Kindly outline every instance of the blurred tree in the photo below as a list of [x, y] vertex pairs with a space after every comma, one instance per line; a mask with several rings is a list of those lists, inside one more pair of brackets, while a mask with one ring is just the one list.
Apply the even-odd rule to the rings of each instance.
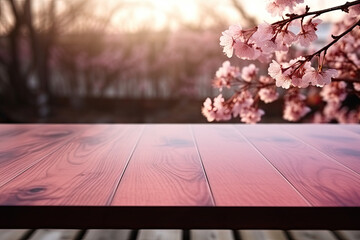
[[231, 0], [231, 1], [233, 5], [245, 22], [244, 26], [248, 27], [252, 27], [257, 25], [258, 24], [256, 18], [250, 16], [241, 3], [241, 0]]
[[79, 30], [105, 31], [114, 13], [121, 7], [122, 1], [112, 6], [112, 9], [102, 16], [96, 16], [93, 10], [94, 2], [90, 0], [64, 0], [60, 1], [54, 0], [39, 1], [29, 0], [1, 0], [0, 7], [3, 16], [0, 19], [1, 32], [0, 33], [3, 37], [2, 48], [9, 50], [6, 53], [0, 54], [0, 63], [3, 67], [5, 74], [1, 75], [3, 79], [1, 83], [2, 94], [6, 94], [5, 99], [14, 105], [21, 106], [31, 107], [41, 116], [47, 116], [50, 110], [49, 105], [51, 100], [50, 79], [51, 74], [49, 66], [51, 52], [61, 36], [72, 33], [71, 31], [79, 32]]

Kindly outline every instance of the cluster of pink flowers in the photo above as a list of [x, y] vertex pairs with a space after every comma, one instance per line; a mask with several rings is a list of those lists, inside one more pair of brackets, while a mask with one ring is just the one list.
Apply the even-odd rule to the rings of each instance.
[[265, 23], [253, 28], [245, 30], [244, 31], [240, 25], [233, 25], [229, 27], [229, 29], [223, 32], [220, 38], [220, 44], [223, 48], [223, 52], [229, 57], [232, 57], [234, 52], [237, 57], [247, 60], [253, 60], [258, 59], [261, 61], [266, 61], [272, 57], [274, 52], [288, 51], [289, 47], [294, 43], [298, 43], [307, 48], [313, 41], [317, 40], [316, 30], [318, 25], [322, 22], [320, 19], [311, 19], [304, 23], [301, 21], [293, 21], [298, 23], [301, 30], [296, 34], [289, 30], [289, 28], [291, 21], [286, 22], [282, 21], [272, 24]]
[[230, 65], [230, 61], [225, 61], [216, 73], [214, 81], [214, 86], [218, 87], [220, 90], [225, 86], [236, 86], [236, 92], [232, 97], [227, 100], [225, 100], [222, 94], [214, 98], [213, 102], [210, 98], [207, 98], [203, 104], [202, 113], [210, 122], [215, 121], [224, 121], [229, 120], [233, 117], [239, 117], [242, 122], [247, 123], [255, 123], [260, 121], [265, 112], [261, 109], [258, 108], [258, 103], [259, 99], [266, 103], [275, 101], [279, 96], [275, 88], [273, 79], [265, 76], [258, 76], [259, 69], [253, 64], [244, 67], [241, 72], [239, 68]]
[[274, 16], [279, 15], [281, 16], [286, 9], [288, 9], [291, 11], [293, 11], [293, 9], [297, 4], [302, 3], [305, 1], [303, 0], [271, 0], [267, 5], [267, 11], [271, 13], [273, 17]]
[[221, 91], [222, 89], [222, 87], [228, 87], [229, 89], [232, 79], [236, 78], [239, 76], [240, 72], [238, 67], [231, 66], [229, 61], [225, 61], [222, 65], [222, 67], [220, 67], [216, 73], [216, 81], [214, 81], [214, 85], [216, 85]]
[[311, 109], [310, 108], [306, 106], [305, 102], [306, 96], [298, 92], [300, 91], [296, 89], [292, 89], [292, 91], [289, 91], [284, 97], [285, 102], [284, 106], [283, 117], [285, 120], [292, 121], [297, 121], [303, 117], [311, 111]]
[[[360, 108], [351, 109], [343, 102], [349, 98], [354, 100], [359, 99], [360, 91], [360, 29], [356, 28], [340, 41], [330, 48], [326, 56], [326, 61], [328, 66], [338, 69], [338, 73], [337, 78], [342, 81], [333, 82], [330, 84], [323, 87], [320, 92], [320, 96], [325, 103], [324, 107], [314, 114], [314, 122], [330, 122], [335, 121], [341, 123], [358, 123], [360, 119]], [[356, 9], [360, 9], [360, 5], [356, 5], [349, 8], [350, 15], [348, 15], [340, 22], [334, 25], [333, 32], [337, 35], [349, 28], [354, 22], [358, 21], [357, 15], [354, 17], [351, 13], [356, 12]]]
[[[223, 48], [224, 53], [229, 57], [232, 57], [234, 51], [238, 58], [249, 60], [253, 60], [257, 59], [263, 62], [267, 61], [273, 57], [274, 53], [279, 54], [288, 51], [290, 46], [294, 43], [298, 43], [307, 48], [313, 41], [317, 40], [316, 30], [321, 20], [312, 18], [306, 22], [300, 21], [294, 21], [300, 24], [300, 30], [298, 34], [293, 33], [289, 28], [291, 21], [286, 22], [282, 21], [272, 24], [264, 23], [254, 28], [248, 30], [244, 30], [238, 25], [229, 26], [229, 29], [223, 32], [220, 38], [220, 44]], [[308, 85], [322, 86], [330, 83], [332, 77], [335, 77], [337, 73], [335, 69], [322, 70], [321, 64], [317, 71], [311, 66], [310, 61], [312, 57], [300, 57], [287, 62], [279, 63], [274, 60], [270, 65], [268, 70], [270, 76], [274, 78], [278, 87], [282, 87], [287, 89], [291, 86], [303, 88], [310, 86]], [[282, 3], [278, 6], [287, 6], [292, 9], [291, 1], [274, 1], [273, 4]]]
[[311, 85], [321, 87], [325, 85], [330, 83], [332, 78], [336, 77], [338, 73], [337, 70], [333, 69], [322, 70], [321, 68], [316, 70], [311, 65], [304, 57], [300, 57], [292, 60], [288, 63], [284, 63], [280, 64], [274, 60], [269, 66], [268, 72], [270, 76], [276, 80], [276, 87], [282, 87], [287, 89], [291, 86], [301, 88], [305, 88]]
[[[224, 62], [222, 67], [217, 71], [213, 85], [221, 90], [225, 86], [233, 89], [234, 94], [226, 101], [221, 94], [212, 102], [209, 98], [204, 102], [203, 113], [209, 121], [228, 120], [232, 117], [240, 117], [241, 121], [247, 123], [255, 123], [260, 121], [264, 111], [258, 108], [258, 104], [260, 100], [265, 103], [270, 103], [279, 98], [276, 87], [283, 88], [285, 92], [284, 99], [283, 118], [289, 121], [298, 121], [314, 112], [314, 122], [329, 122], [334, 120], [338, 122], [360, 122], [360, 108], [353, 110], [346, 106], [345, 101], [348, 96], [357, 96], [360, 102], [360, 32], [359, 27], [360, 1], [347, 2], [339, 6], [321, 11], [311, 12], [309, 7], [294, 9], [304, 0], [269, 0], [267, 9], [273, 16], [280, 15], [283, 19], [272, 24], [264, 23], [249, 29], [244, 29], [239, 25], [233, 25], [223, 32], [220, 41], [224, 53], [230, 58], [234, 55], [243, 60], [257, 60], [263, 63], [269, 63], [268, 76], [262, 76], [258, 77], [259, 69], [252, 63], [241, 70], [235, 66], [231, 66], [229, 61]], [[336, 24], [329, 43], [312, 54], [300, 56], [290, 60], [288, 52], [293, 45], [299, 45], [308, 49], [314, 41], [318, 39], [316, 31], [322, 22], [318, 17], [322, 14], [337, 10], [341, 10], [349, 13], [343, 20]], [[303, 94], [308, 89], [315, 89], [322, 88], [318, 92], [325, 104], [316, 112], [306, 105], [307, 96]], [[294, 25], [300, 29], [297, 33], [290, 31]]]
[[349, 110], [347, 106], [342, 106], [343, 101], [345, 100], [348, 95], [347, 89], [347, 85], [343, 80], [338, 82], [334, 82], [326, 86], [321, 90], [320, 94], [323, 100], [326, 104], [321, 112], [317, 112], [314, 116], [314, 122], [329, 122], [335, 120], [340, 123], [355, 123], [359, 122], [360, 116], [360, 109]]

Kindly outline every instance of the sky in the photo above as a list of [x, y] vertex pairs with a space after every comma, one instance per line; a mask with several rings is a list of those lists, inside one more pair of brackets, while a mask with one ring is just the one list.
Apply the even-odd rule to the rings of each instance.
[[[191, 23], [206, 20], [203, 15], [200, 14], [201, 8], [205, 7], [218, 13], [220, 16], [228, 19], [229, 23], [242, 23], [238, 13], [233, 7], [230, 0], [127, 0], [128, 7], [125, 11], [123, 10], [114, 16], [112, 20], [113, 25], [121, 27], [134, 32], [139, 26], [146, 25], [150, 26], [155, 29], [160, 29], [167, 25], [173, 28], [179, 27], [177, 22], [174, 20], [180, 18], [187, 23]], [[266, 10], [266, 6], [267, 0], [238, 0], [244, 7], [248, 14], [259, 19], [259, 22], [265, 21], [270, 23], [280, 19], [272, 17]], [[342, 1], [311, 0], [305, 0], [305, 4], [309, 5], [312, 11], [321, 9], [338, 5]], [[338, 11], [333, 14], [328, 14], [325, 20], [335, 20], [341, 17], [341, 12]], [[115, 0], [107, 0], [109, 3], [117, 1]], [[128, 21], [124, 21], [124, 19], [128, 19]]]
[[[88, 0], [93, 3], [91, 11], [101, 17], [109, 13], [116, 6], [120, 6], [111, 19], [110, 32], [135, 32], [143, 28], [154, 30], [160, 30], [166, 27], [172, 29], [177, 29], [183, 24], [191, 25], [192, 24], [202, 24], [204, 27], [213, 25], [215, 21], [220, 18], [226, 19], [226, 25], [237, 24], [243, 25], [240, 15], [234, 8], [230, 0]], [[266, 4], [268, 0], [238, 0], [244, 7], [248, 14], [258, 19], [259, 23], [265, 21], [270, 23], [280, 19], [272, 17], [266, 10]], [[312, 11], [334, 6], [347, 1], [337, 0], [305, 0], [305, 4], [309, 5]], [[338, 20], [343, 14], [339, 11], [333, 13], [327, 14], [323, 20], [328, 21]], [[50, 0], [35, 0], [34, 5], [35, 9], [39, 8]], [[218, 18], [209, 18], [210, 14], [215, 14]], [[56, 0], [64, 4], [67, 0]], [[5, 13], [9, 10], [4, 8], [1, 13]], [[58, 10], [65, 6], [58, 5]], [[8, 18], [7, 14], [3, 14], [3, 17]]]

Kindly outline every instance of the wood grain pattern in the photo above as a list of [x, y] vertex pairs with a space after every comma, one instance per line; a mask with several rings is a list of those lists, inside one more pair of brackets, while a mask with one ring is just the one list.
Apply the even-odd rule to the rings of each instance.
[[28, 239], [31, 240], [75, 240], [77, 236], [80, 232], [80, 230], [70, 229], [61, 229], [57, 230], [53, 229], [38, 229], [40, 230], [36, 230], [34, 234]]
[[239, 234], [240, 234], [242, 240], [288, 240], [284, 231], [278, 230], [239, 230]]
[[234, 238], [231, 230], [191, 230], [190, 233], [190, 239], [193, 240], [234, 240]]
[[181, 230], [140, 230], [139, 233], [137, 240], [181, 240], [182, 233]]
[[291, 233], [290, 234], [294, 240], [337, 240], [337, 239], [333, 233], [329, 231], [323, 230], [293, 230], [289, 232]]
[[22, 240], [30, 230], [28, 229], [18, 229], [14, 230], [8, 229], [0, 229], [0, 239], [3, 240]]
[[215, 200], [217, 206], [308, 206], [304, 200], [294, 189], [265, 159], [230, 125], [194, 125], [193, 128], [195, 137], [198, 147], [211, 187]]
[[87, 230], [84, 236], [83, 240], [129, 240], [131, 232], [131, 230], [121, 229], [123, 230], [113, 229], [89, 229], [91, 230]]
[[24, 134], [30, 130], [35, 129], [33, 128], [37, 126], [36, 125], [30, 124], [0, 124], [0, 141], [6, 141], [10, 140], [10, 139]]
[[341, 124], [337, 125], [341, 128], [342, 128], [353, 133], [355, 133], [360, 135], [360, 125], [358, 124]]
[[248, 138], [252, 143], [293, 185], [313, 206], [360, 206], [360, 180], [359, 175], [341, 165], [307, 145], [281, 130], [281, 128], [275, 125], [259, 125], [255, 126], [236, 126], [236, 128]]
[[325, 154], [333, 158], [337, 161], [349, 168], [360, 174], [360, 135], [348, 131], [339, 127], [332, 125], [324, 125], [320, 127], [317, 125], [287, 125], [282, 127], [286, 131], [297, 137], [303, 141], [321, 151]]
[[78, 134], [85, 129], [85, 126], [77, 125], [37, 125], [1, 125], [0, 133], [3, 137], [0, 141], [0, 187], [2, 186], [20, 174], [24, 171], [40, 161], [46, 156], [50, 154], [69, 141]]
[[[356, 173], [352, 165], [339, 162], [344, 160], [329, 155], [332, 150], [329, 139], [328, 153], [316, 142], [308, 143], [306, 139], [300, 139], [301, 134], [310, 134], [309, 130], [286, 130], [287, 125], [258, 125], [254, 126], [234, 125], [195, 125], [192, 132], [190, 125], [20, 125], [18, 130], [13, 124], [8, 127], [0, 125], [0, 177], [4, 180], [0, 189], [0, 228], [150, 228], [187, 229], [196, 228], [267, 229], [359, 229], [360, 183], [360, 174]], [[311, 129], [312, 133], [321, 133], [327, 137], [359, 139], [358, 133], [341, 126], [322, 125]], [[357, 145], [338, 144], [354, 151], [359, 150]]]
[[0, 205], [106, 205], [117, 184], [117, 182], [123, 171], [126, 163], [139, 137], [141, 130], [141, 126], [129, 125], [88, 125], [86, 130], [80, 135], [58, 149], [52, 154], [47, 156], [39, 163], [19, 176], [13, 181], [9, 182], [0, 189]]
[[142, 136], [120, 183], [112, 204], [112, 205], [157, 206], [194, 206], [198, 205], [203, 206], [212, 205], [211, 195], [191, 134], [189, 126], [181, 125], [152, 125], [146, 127]]

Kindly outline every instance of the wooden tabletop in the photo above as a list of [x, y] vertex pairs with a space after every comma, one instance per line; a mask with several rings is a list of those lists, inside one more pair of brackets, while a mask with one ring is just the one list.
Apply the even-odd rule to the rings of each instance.
[[18, 125], [0, 125], [0, 228], [42, 227], [75, 228], [257, 228], [360, 229], [360, 125], [249, 125], [216, 124], [192, 125], [171, 124], [166, 125], [114, 124], [59, 124], [49, 125], [22, 124]]

